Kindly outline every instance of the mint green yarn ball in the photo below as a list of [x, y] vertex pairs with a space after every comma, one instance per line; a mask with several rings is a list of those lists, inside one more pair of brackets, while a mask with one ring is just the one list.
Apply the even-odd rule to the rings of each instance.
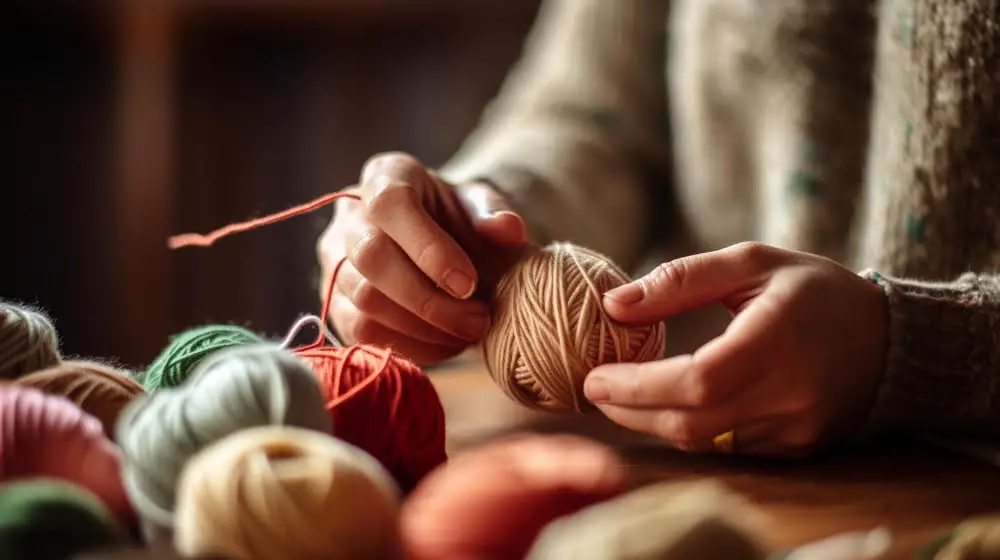
[[127, 538], [126, 534], [98, 499], [87, 491], [68, 483], [51, 480], [36, 479], [4, 484], [0, 484], [0, 558], [42, 560], [60, 560], [85, 552], [110, 549], [123, 545]]
[[191, 329], [173, 337], [170, 343], [148, 367], [141, 377], [140, 382], [148, 392], [166, 388], [176, 387], [182, 384], [201, 361], [215, 352], [227, 348], [265, 342], [262, 337], [245, 328], [235, 325], [208, 325]]

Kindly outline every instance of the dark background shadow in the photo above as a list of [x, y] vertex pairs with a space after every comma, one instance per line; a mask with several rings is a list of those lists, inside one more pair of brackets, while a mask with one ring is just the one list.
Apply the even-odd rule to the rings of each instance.
[[379, 151], [406, 150], [434, 166], [446, 160], [473, 126], [519, 53], [539, 0], [154, 0], [122, 1], [6, 2], [0, 9], [0, 31], [5, 47], [0, 75], [4, 148], [2, 191], [4, 255], [0, 272], [0, 297], [38, 304], [54, 317], [65, 353], [117, 359], [136, 367], [152, 359], [172, 333], [206, 322], [241, 322], [274, 337], [283, 334], [299, 314], [319, 310], [314, 241], [331, 214], [328, 210], [224, 241], [212, 248], [168, 252], [164, 240], [172, 233], [211, 230], [227, 223], [273, 212], [353, 183], [367, 157]]

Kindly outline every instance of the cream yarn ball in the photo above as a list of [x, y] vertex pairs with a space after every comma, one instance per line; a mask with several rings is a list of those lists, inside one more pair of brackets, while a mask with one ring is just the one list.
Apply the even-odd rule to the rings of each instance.
[[243, 560], [278, 560], [401, 559], [402, 549], [399, 533], [399, 491], [388, 472], [372, 457], [360, 449], [333, 437], [300, 428], [269, 426], [244, 430], [207, 447], [192, 459], [183, 471], [179, 484], [174, 545], [181, 554], [190, 557], [216, 555]]
[[630, 327], [615, 322], [604, 311], [602, 301], [604, 292], [632, 281], [628, 275], [606, 257], [589, 249], [566, 243], [555, 243], [543, 248], [534, 248], [501, 279], [494, 296], [492, 326], [483, 341], [483, 352], [487, 367], [493, 379], [509, 397], [528, 407], [554, 412], [585, 412], [592, 407], [583, 395], [583, 380], [594, 367], [605, 363], [650, 361], [661, 358], [665, 348], [665, 327], [662, 321], [650, 326]]

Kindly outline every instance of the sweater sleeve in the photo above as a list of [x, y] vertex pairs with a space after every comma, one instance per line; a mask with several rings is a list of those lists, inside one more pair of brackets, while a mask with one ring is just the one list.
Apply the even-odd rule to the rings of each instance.
[[669, 158], [664, 78], [668, 0], [544, 0], [523, 54], [481, 121], [456, 155], [438, 172], [452, 183], [487, 181], [503, 192], [523, 216], [539, 243], [565, 239], [598, 250], [624, 266], [634, 264], [648, 239], [650, 177], [662, 172]]
[[884, 287], [890, 307], [887, 365], [868, 429], [888, 429], [948, 437], [981, 436], [1000, 437], [1000, 281], [1000, 230], [997, 226], [1000, 196], [996, 181], [1000, 174], [1000, 82], [996, 78], [1000, 64], [1000, 8], [993, 0], [885, 0], [879, 4], [879, 31], [872, 112], [872, 137], [870, 141], [859, 264], [882, 273], [865, 273]]
[[889, 301], [889, 346], [887, 352], [887, 366], [870, 420], [871, 429], [899, 429], [926, 433], [1000, 436], [1000, 293], [1000, 277], [968, 273], [952, 282], [934, 283], [887, 277], [869, 269], [862, 274], [884, 288]]

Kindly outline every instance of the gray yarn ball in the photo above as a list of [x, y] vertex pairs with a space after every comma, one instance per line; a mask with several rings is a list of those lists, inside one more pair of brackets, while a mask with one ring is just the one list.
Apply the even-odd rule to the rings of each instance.
[[332, 427], [318, 380], [308, 364], [290, 352], [274, 344], [257, 344], [227, 348], [210, 355], [197, 367], [185, 384], [137, 398], [122, 413], [117, 426], [117, 440], [123, 452], [124, 482], [129, 496], [143, 520], [146, 531], [171, 531], [178, 479], [189, 459], [203, 448], [236, 432], [259, 426], [290, 426], [331, 433]]
[[58, 347], [58, 339], [56, 331], [51, 321], [42, 311], [5, 301], [0, 301], [0, 380], [13, 380], [27, 374], [60, 364], [61, 358]]

